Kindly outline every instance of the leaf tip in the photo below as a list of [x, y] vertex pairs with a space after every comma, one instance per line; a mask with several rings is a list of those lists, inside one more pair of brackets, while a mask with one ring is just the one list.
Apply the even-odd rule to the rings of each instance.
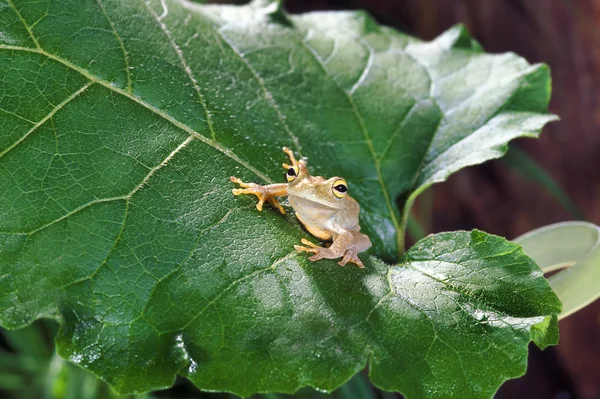
[[550, 346], [557, 345], [559, 341], [558, 318], [556, 314], [549, 316], [545, 317], [542, 321], [532, 326], [530, 332], [532, 341], [542, 350]]
[[484, 242], [487, 234], [482, 231], [475, 229], [476, 230], [472, 230], [470, 234], [471, 241], [472, 241], [476, 244], [478, 244]]
[[271, 12], [275, 12], [278, 10], [282, 8], [282, 0], [253, 0], [250, 4], [252, 7], [257, 8], [261, 8], [266, 10], [268, 9], [273, 11]]
[[271, 22], [280, 24], [289, 27], [293, 25], [291, 21], [287, 16], [283, 7], [283, 0], [254, 0], [250, 3], [250, 7], [261, 10], [261, 14], [268, 16]]
[[354, 13], [355, 16], [360, 23], [361, 33], [362, 35], [366, 35], [370, 33], [377, 33], [381, 31], [380, 27], [377, 22], [373, 18], [366, 10], [356, 10]]
[[482, 46], [474, 39], [468, 31], [465, 25], [461, 24], [457, 24], [439, 36], [439, 37], [434, 40], [447, 49], [453, 49], [451, 48], [469, 50], [476, 52], [482, 52], [483, 50]]

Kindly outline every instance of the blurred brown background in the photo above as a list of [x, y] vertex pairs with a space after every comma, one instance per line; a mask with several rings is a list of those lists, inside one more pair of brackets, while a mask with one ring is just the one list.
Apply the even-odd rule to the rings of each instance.
[[[547, 125], [540, 140], [522, 139], [514, 143], [535, 159], [566, 192], [586, 220], [600, 224], [600, 76], [600, 0], [382, 0], [285, 0], [286, 9], [291, 12], [332, 9], [365, 9], [381, 23], [392, 26], [423, 39], [430, 40], [456, 23], [463, 23], [489, 53], [512, 51], [524, 57], [531, 63], [545, 62], [552, 68], [553, 92], [550, 110], [561, 117], [561, 121]], [[535, 181], [523, 177], [506, 161], [493, 161], [464, 170], [454, 175], [445, 183], [434, 187], [422, 200], [432, 202], [433, 209], [430, 220], [420, 220], [426, 225], [427, 233], [449, 230], [478, 228], [488, 232], [512, 238], [537, 227], [556, 222], [575, 219], [576, 214], [571, 213]], [[497, 394], [496, 398], [575, 398], [600, 399], [600, 301], [560, 322], [560, 345], [542, 352], [531, 346], [530, 364], [526, 376], [506, 383]]]

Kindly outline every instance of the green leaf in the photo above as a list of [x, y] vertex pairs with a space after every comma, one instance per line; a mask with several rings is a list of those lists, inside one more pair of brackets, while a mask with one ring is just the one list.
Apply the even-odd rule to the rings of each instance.
[[[370, 361], [372, 379], [379, 386], [415, 397], [460, 394], [489, 397], [504, 379], [523, 374], [531, 328], [561, 308], [534, 263], [513, 244], [481, 232], [443, 234], [424, 239], [395, 267], [370, 257], [366, 271], [339, 267], [332, 260], [312, 263], [292, 249], [306, 234], [292, 215], [282, 216], [268, 208], [258, 214], [252, 198], [233, 198], [229, 176], [266, 183], [282, 181], [283, 145], [308, 158], [313, 174], [345, 177], [362, 208], [361, 226], [374, 242], [371, 252], [387, 262], [401, 257], [408, 209], [420, 191], [461, 168], [502, 155], [510, 138], [535, 135], [553, 116], [546, 113], [549, 94], [548, 70], [511, 54], [486, 55], [460, 26], [428, 44], [379, 25], [360, 12], [313, 13], [289, 17], [276, 2], [259, 2], [243, 7], [198, 5], [174, 1], [7, 1], [0, 1], [0, 278], [0, 323], [14, 329], [43, 316], [61, 320], [58, 347], [60, 354], [98, 374], [121, 392], [138, 392], [171, 385], [176, 374], [187, 376], [200, 388], [245, 394], [270, 391], [292, 392], [304, 385], [332, 391]], [[400, 194], [409, 198], [402, 213], [393, 205]]]
[[[547, 290], [548, 285], [534, 262], [524, 254], [520, 247], [502, 238], [476, 231], [443, 233], [426, 237], [409, 250], [400, 265], [389, 269], [387, 277], [391, 290], [375, 308], [380, 311], [370, 317], [369, 322], [380, 344], [375, 349], [371, 365], [371, 377], [374, 383], [385, 389], [397, 390], [398, 379], [407, 397], [490, 397], [500, 382], [522, 374], [525, 369], [525, 358], [514, 354], [526, 352], [531, 333], [537, 342], [555, 345], [559, 337], [555, 335], [556, 317], [545, 329], [540, 326], [546, 319], [538, 314], [556, 314], [561, 306], [555, 295]], [[387, 360], [388, 364], [376, 362], [378, 358]]]
[[558, 322], [558, 318], [555, 314], [547, 317], [541, 322], [533, 326], [531, 330], [532, 335], [532, 339], [538, 347], [542, 350], [549, 346], [558, 344], [559, 339]]
[[548, 282], [563, 303], [563, 311], [558, 315], [559, 319], [565, 318], [600, 298], [600, 288], [597, 283], [600, 278], [600, 227], [591, 223], [574, 221], [553, 224], [536, 229], [516, 238], [514, 241], [521, 245], [526, 252], [541, 268], [545, 272], [560, 271], [548, 277]]

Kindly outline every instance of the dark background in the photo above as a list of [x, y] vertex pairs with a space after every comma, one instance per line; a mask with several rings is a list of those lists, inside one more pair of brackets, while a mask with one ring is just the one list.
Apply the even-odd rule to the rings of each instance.
[[[293, 13], [317, 10], [365, 9], [380, 23], [391, 26], [425, 40], [430, 40], [457, 23], [462, 23], [487, 51], [493, 53], [512, 51], [524, 57], [531, 63], [544, 62], [551, 67], [553, 82], [553, 92], [550, 110], [562, 119], [547, 126], [539, 140], [523, 139], [514, 141], [506, 157], [462, 170], [421, 195], [414, 212], [426, 233], [476, 228], [511, 239], [535, 228], [552, 223], [580, 218], [600, 225], [600, 75], [600, 0], [285, 0], [285, 9]], [[541, 351], [531, 344], [528, 371], [524, 377], [506, 382], [496, 395], [496, 399], [517, 398], [600, 399], [600, 300], [560, 322], [560, 345]], [[0, 354], [11, 354], [23, 365], [13, 374], [0, 373], [0, 385], [9, 391], [0, 389], [0, 398], [18, 398], [39, 397], [52, 383], [54, 388], [72, 389], [71, 398], [84, 391], [99, 398], [116, 398], [105, 384], [100, 382], [89, 372], [52, 358], [52, 340], [57, 328], [56, 322], [42, 320], [23, 330], [13, 332], [0, 330]], [[373, 391], [363, 372], [331, 395], [331, 399], [373, 397], [383, 399], [398, 398], [399, 395]], [[170, 398], [232, 399], [230, 394], [200, 392], [185, 379], [178, 379], [173, 388], [153, 393], [145, 397]], [[257, 399], [291, 397], [265, 394], [252, 396]], [[305, 389], [302, 398], [315, 398], [315, 391]], [[219, 0], [223, 3], [246, 2], [242, 0]], [[79, 392], [72, 387], [83, 385], [89, 387]], [[3, 366], [15, 367], [0, 360], [0, 372]], [[531, 165], [531, 161], [540, 165], [540, 171]], [[48, 370], [58, 374], [48, 378]], [[560, 186], [566, 195], [561, 199]], [[42, 360], [36, 363], [31, 356]], [[548, 174], [549, 180], [539, 174]]]
[[[380, 22], [429, 41], [456, 23], [463, 23], [487, 51], [494, 53], [512, 51], [526, 58], [530, 63], [545, 62], [551, 67], [553, 90], [550, 110], [562, 119], [547, 126], [539, 140], [521, 139], [514, 143], [537, 161], [564, 190], [586, 220], [600, 225], [600, 0], [437, 0], [285, 0], [285, 8], [291, 13], [330, 9], [364, 9]], [[493, 161], [457, 172], [447, 182], [434, 186], [422, 200], [432, 203], [432, 212], [420, 220], [426, 227], [426, 233], [476, 228], [509, 238], [513, 238], [537, 227], [556, 222], [574, 219], [578, 215], [568, 211], [536, 181], [522, 177], [509, 161]], [[560, 322], [560, 345], [542, 352], [531, 346], [528, 371], [525, 377], [505, 383], [496, 398], [600, 398], [600, 301], [597, 302]]]

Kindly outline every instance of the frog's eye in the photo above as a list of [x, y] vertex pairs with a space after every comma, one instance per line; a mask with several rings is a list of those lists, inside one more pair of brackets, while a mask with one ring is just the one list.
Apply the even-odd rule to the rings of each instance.
[[298, 175], [299, 173], [299, 167], [296, 165], [294, 165], [289, 168], [286, 173], [286, 178], [288, 182], [290, 182], [294, 180]]
[[335, 196], [339, 198], [343, 198], [347, 193], [348, 187], [346, 181], [342, 179], [338, 179], [336, 180], [335, 180], [332, 186], [332, 190]]

